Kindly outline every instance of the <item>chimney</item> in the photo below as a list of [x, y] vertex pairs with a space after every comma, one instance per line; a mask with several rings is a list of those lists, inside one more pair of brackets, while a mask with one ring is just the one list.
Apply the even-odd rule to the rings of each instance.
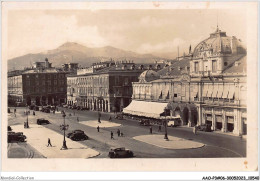
[[45, 68], [49, 68], [49, 65], [48, 58], [45, 58]]

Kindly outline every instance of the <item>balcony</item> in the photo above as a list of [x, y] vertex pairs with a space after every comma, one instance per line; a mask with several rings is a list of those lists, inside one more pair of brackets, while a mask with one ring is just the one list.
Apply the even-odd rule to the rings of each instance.
[[215, 106], [240, 106], [240, 102], [239, 100], [227, 99], [223, 99], [211, 98], [207, 99], [209, 98], [204, 98], [203, 101], [204, 103]]

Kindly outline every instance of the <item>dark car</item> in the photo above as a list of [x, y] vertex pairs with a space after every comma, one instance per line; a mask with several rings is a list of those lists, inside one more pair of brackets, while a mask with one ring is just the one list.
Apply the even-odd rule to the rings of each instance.
[[150, 126], [151, 124], [149, 120], [142, 120], [138, 122], [140, 123], [139, 124], [143, 126]]
[[8, 131], [12, 131], [12, 130], [11, 126], [8, 126], [7, 129]]
[[8, 143], [15, 142], [25, 142], [26, 140], [26, 136], [22, 134], [24, 133], [20, 132], [16, 132], [18, 133], [13, 132], [9, 131], [11, 132], [8, 132]]
[[44, 111], [46, 113], [50, 113], [50, 109], [49, 108], [45, 108]]
[[67, 137], [74, 141], [87, 140], [88, 138], [88, 136], [83, 132], [85, 131], [79, 130], [75, 130], [67, 134]]
[[127, 158], [132, 157], [134, 156], [133, 152], [128, 149], [126, 149], [123, 147], [121, 148], [111, 149], [109, 152], [108, 156], [111, 158]]
[[34, 110], [35, 105], [30, 105], [29, 108], [30, 110]]
[[35, 106], [34, 109], [34, 111], [39, 111], [39, 107], [37, 106]]
[[211, 125], [209, 124], [204, 124], [199, 126], [198, 125], [197, 130], [200, 131], [211, 132], [212, 130], [211, 129]]
[[50, 124], [50, 122], [49, 121], [44, 119], [45, 118], [39, 118], [41, 119], [37, 119], [37, 123], [38, 125], [45, 124]]

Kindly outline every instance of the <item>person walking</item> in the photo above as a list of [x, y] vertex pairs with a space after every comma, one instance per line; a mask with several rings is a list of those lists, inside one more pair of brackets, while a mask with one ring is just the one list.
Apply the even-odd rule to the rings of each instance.
[[110, 121], [112, 121], [112, 117], [110, 115], [109, 120]]
[[150, 134], [152, 134], [152, 126], [150, 126]]
[[197, 135], [197, 126], [195, 126], [194, 125], [193, 130], [194, 135]]
[[50, 146], [52, 147], [51, 141], [49, 137], [48, 139], [48, 143], [47, 147]]
[[16, 113], [16, 108], [14, 108], [14, 113]]
[[159, 125], [158, 132], [161, 132], [161, 125]]
[[118, 128], [117, 132], [119, 138], [120, 136], [120, 130]]
[[77, 122], [79, 122], [79, 117], [77, 117]]
[[114, 139], [112, 130], [111, 133], [111, 139]]
[[33, 115], [35, 116], [35, 111], [33, 111]]
[[97, 130], [99, 133], [100, 128], [98, 125]]

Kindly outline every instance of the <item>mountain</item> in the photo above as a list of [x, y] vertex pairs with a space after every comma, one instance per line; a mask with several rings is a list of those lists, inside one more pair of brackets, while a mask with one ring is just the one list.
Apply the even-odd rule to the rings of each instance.
[[28, 67], [32, 66], [32, 63], [36, 61], [43, 61], [47, 57], [54, 67], [60, 67], [64, 63], [79, 63], [80, 66], [84, 67], [89, 66], [93, 63], [103, 60], [107, 60], [111, 59], [118, 60], [132, 60], [136, 63], [151, 63], [157, 60], [162, 59], [151, 54], [139, 54], [131, 51], [127, 51], [116, 48], [109, 46], [98, 48], [91, 48], [72, 42], [68, 42], [55, 49], [35, 54], [29, 54], [8, 60], [8, 69], [11, 70], [14, 66], [16, 70], [17, 69], [23, 69], [24, 67]]

